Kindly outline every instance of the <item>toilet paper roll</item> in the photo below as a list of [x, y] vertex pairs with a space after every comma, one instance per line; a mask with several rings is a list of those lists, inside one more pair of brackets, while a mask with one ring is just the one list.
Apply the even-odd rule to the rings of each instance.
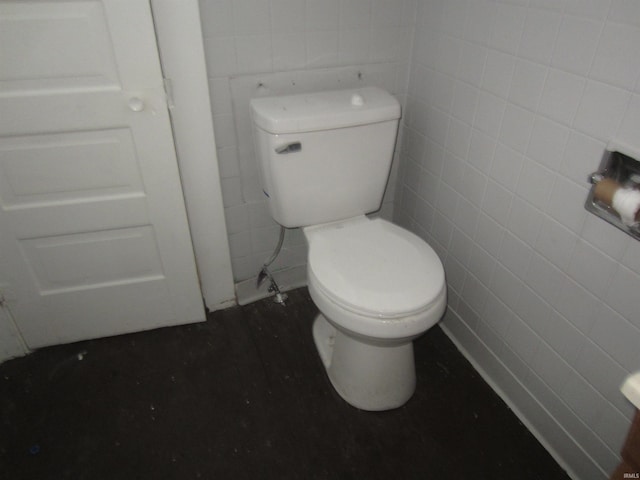
[[638, 215], [640, 211], [640, 191], [634, 189], [620, 188], [615, 193], [613, 197], [612, 206], [616, 212], [620, 215], [622, 222], [626, 225], [631, 227], [639, 223], [638, 220]]
[[605, 178], [596, 183], [594, 191], [594, 198], [608, 206], [612, 206], [613, 202], [613, 197], [616, 192], [623, 187], [619, 183], [612, 179], [608, 178]]
[[628, 226], [633, 226], [639, 223], [640, 219], [640, 191], [635, 189], [625, 188], [613, 179], [605, 178], [596, 184], [594, 192], [594, 198], [604, 204], [612, 207], [619, 215], [623, 223]]

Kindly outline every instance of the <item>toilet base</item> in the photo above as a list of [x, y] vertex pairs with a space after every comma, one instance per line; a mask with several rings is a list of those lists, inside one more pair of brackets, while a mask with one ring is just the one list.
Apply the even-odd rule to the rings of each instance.
[[371, 411], [389, 410], [402, 406], [414, 394], [416, 381], [412, 340], [394, 341], [378, 341], [348, 334], [336, 328], [322, 314], [318, 314], [313, 323], [313, 335], [316, 347], [332, 384], [336, 391], [346, 402], [359, 409]]

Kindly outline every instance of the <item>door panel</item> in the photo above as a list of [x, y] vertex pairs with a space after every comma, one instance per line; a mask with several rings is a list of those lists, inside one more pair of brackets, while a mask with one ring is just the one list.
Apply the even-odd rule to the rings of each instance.
[[8, 262], [7, 282], [17, 298], [9, 305], [28, 346], [33, 347], [203, 320], [203, 310], [173, 144], [149, 3], [144, 0], [1, 1], [0, 6], [0, 209], [0, 257]]
[[71, 202], [90, 198], [111, 197], [144, 193], [134, 147], [134, 142], [129, 129], [122, 128], [109, 130], [77, 132], [4, 138], [0, 145], [0, 179], [3, 205], [9, 208], [44, 202]]
[[0, 57], [0, 80], [3, 91], [23, 93], [29, 91], [71, 90], [81, 88], [103, 88], [108, 85], [118, 86], [118, 74], [109, 39], [108, 25], [100, 2], [27, 2], [3, 3], [0, 21]]
[[42, 294], [49, 295], [59, 292], [92, 288], [96, 288], [102, 285], [151, 279], [156, 280], [162, 277], [162, 265], [155, 244], [155, 234], [150, 226], [75, 234], [71, 235], [43, 237], [21, 240], [22, 256], [31, 268], [31, 273]]

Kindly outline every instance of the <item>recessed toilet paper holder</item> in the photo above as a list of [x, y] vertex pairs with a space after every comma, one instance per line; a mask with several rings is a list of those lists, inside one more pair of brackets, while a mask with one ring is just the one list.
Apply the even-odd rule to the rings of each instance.
[[623, 222], [619, 213], [610, 205], [600, 200], [595, 197], [596, 185], [604, 179], [610, 179], [617, 182], [622, 188], [640, 190], [640, 152], [625, 145], [613, 141], [608, 144], [604, 153], [598, 170], [589, 176], [589, 180], [592, 185], [585, 203], [585, 209], [640, 241], [640, 224], [629, 226]]

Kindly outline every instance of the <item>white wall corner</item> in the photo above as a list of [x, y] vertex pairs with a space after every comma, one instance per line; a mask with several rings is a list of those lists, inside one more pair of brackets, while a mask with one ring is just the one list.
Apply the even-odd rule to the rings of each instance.
[[9, 359], [25, 355], [30, 351], [23, 340], [8, 309], [0, 305], [0, 363]]

